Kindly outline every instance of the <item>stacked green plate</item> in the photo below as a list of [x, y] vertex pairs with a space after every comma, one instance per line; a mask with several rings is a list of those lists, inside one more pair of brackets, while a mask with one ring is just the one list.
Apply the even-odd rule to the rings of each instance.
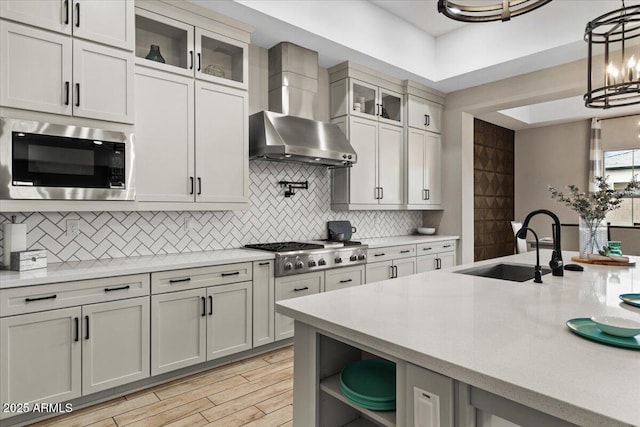
[[379, 359], [368, 359], [354, 362], [344, 368], [340, 375], [340, 386], [344, 395], [348, 400], [357, 405], [368, 409], [382, 411], [391, 411], [396, 409], [396, 370], [395, 363]]

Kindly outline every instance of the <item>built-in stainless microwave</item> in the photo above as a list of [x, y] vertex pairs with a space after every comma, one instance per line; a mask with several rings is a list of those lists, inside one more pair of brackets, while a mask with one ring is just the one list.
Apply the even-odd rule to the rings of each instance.
[[133, 137], [131, 133], [7, 118], [0, 118], [0, 199], [102, 200], [135, 200], [135, 191], [133, 169]]

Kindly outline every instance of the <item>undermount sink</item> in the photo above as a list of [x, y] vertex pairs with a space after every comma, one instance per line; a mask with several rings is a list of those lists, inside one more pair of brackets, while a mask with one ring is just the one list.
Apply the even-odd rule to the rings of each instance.
[[[473, 267], [468, 269], [455, 271], [457, 273], [465, 274], [490, 278], [519, 282], [523, 282], [534, 279], [534, 265], [497, 263]], [[547, 268], [542, 268], [542, 276], [551, 272], [551, 270]]]

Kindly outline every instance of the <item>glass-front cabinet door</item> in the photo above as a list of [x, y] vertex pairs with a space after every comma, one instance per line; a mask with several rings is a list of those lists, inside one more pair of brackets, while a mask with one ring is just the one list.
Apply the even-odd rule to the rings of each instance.
[[239, 88], [247, 89], [248, 85], [248, 71], [247, 67], [248, 51], [248, 46], [247, 44], [219, 34], [198, 28], [196, 28], [196, 57], [195, 62], [196, 78]]
[[142, 65], [188, 76], [194, 76], [195, 53], [194, 48], [194, 27], [172, 19], [142, 9], [136, 8], [135, 26], [136, 30], [136, 45], [135, 49], [136, 63]]
[[379, 115], [379, 120], [391, 124], [402, 125], [403, 119], [402, 95], [398, 93], [381, 88], [379, 90], [379, 104], [380, 108]]
[[379, 110], [378, 95], [378, 87], [352, 79], [350, 79], [350, 90], [351, 98], [349, 107], [351, 115], [359, 116], [367, 118], [376, 118]]

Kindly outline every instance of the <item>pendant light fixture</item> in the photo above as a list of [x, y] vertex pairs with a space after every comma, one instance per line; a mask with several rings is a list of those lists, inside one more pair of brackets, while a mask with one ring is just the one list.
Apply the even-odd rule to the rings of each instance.
[[623, 0], [621, 9], [615, 10], [598, 17], [586, 24], [584, 39], [588, 44], [588, 63], [587, 92], [584, 96], [585, 106], [592, 108], [607, 108], [640, 104], [640, 6], [632, 6], [626, 7]]
[[496, 0], [491, 1], [473, 0], [458, 0], [454, 1], [446, 0], [438, 0], [438, 11], [449, 18], [463, 22], [476, 22], [507, 21], [516, 16], [521, 15], [536, 9], [552, 1], [550, 0], [503, 0], [497, 3]]

